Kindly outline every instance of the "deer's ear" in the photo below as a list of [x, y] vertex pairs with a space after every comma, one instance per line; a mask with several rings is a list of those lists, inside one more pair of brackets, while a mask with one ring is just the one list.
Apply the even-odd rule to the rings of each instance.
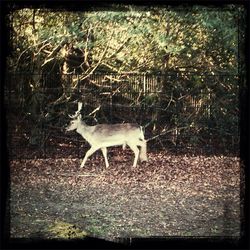
[[82, 119], [82, 115], [80, 113], [77, 118], [79, 119], [77, 120], [81, 120]]

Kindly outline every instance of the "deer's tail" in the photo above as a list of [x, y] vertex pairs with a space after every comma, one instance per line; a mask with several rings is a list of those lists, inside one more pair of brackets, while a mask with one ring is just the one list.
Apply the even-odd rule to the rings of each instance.
[[140, 127], [141, 132], [140, 137], [141, 144], [141, 148], [139, 157], [141, 162], [149, 160], [147, 158], [147, 143], [144, 137], [144, 135], [142, 127]]

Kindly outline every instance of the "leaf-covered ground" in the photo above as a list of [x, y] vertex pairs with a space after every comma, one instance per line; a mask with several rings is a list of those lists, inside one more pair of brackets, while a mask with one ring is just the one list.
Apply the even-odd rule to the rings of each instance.
[[175, 155], [165, 152], [152, 152], [148, 154], [149, 162], [141, 164], [135, 168], [131, 168], [133, 155], [127, 150], [123, 151], [119, 148], [111, 149], [110, 158], [110, 167], [106, 170], [103, 158], [100, 154], [93, 155], [87, 163], [85, 168], [80, 169], [80, 160], [75, 158], [53, 159], [14, 160], [10, 162], [11, 181], [10, 210], [10, 229], [12, 238], [81, 238], [87, 235], [114, 241], [120, 238], [161, 236], [159, 237], [176, 236], [186, 237], [213, 236], [227, 236], [240, 237], [240, 169], [239, 158], [227, 156], [202, 156]]

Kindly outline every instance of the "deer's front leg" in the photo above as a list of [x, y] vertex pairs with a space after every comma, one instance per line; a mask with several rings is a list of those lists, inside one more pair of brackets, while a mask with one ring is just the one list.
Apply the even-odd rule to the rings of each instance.
[[84, 158], [81, 164], [80, 168], [83, 168], [89, 156], [91, 156], [94, 152], [98, 150], [99, 149], [95, 147], [91, 147], [86, 153]]

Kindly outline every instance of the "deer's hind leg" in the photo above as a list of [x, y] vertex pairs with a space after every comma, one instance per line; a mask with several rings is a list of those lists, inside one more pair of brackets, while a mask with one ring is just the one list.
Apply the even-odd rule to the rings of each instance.
[[109, 166], [108, 160], [107, 157], [107, 148], [106, 147], [102, 147], [101, 150], [103, 154], [105, 161], [106, 168], [110, 167]]
[[139, 151], [140, 152], [138, 148], [135, 144], [129, 143], [126, 144], [131, 148], [131, 150], [134, 152], [135, 156], [133, 166], [134, 167], [136, 167], [139, 155]]

